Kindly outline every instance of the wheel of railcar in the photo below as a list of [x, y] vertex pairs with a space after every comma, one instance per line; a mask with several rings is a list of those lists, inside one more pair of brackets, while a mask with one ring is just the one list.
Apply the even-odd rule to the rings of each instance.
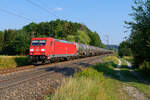
[[37, 60], [36, 62], [35, 60], [33, 63], [34, 66], [37, 66], [38, 64]]

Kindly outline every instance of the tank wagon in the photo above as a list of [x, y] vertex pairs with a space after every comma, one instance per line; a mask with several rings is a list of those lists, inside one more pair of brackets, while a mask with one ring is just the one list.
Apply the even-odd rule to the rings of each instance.
[[63, 40], [56, 39], [49, 37], [45, 38], [32, 38], [30, 48], [29, 54], [30, 58], [30, 60], [33, 64], [37, 64], [39, 62], [45, 63], [49, 63], [58, 60], [56, 61], [63, 60], [67, 60], [75, 58], [85, 57], [89, 56], [93, 56], [105, 54], [109, 54], [113, 52], [110, 50], [105, 49], [97, 47], [86, 45], [79, 43], [71, 42]]

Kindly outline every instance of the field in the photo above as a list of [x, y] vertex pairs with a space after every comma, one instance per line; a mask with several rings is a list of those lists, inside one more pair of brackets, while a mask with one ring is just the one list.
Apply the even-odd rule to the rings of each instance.
[[29, 63], [29, 61], [27, 56], [0, 56], [0, 70], [3, 69], [13, 68], [22, 66], [30, 64]]

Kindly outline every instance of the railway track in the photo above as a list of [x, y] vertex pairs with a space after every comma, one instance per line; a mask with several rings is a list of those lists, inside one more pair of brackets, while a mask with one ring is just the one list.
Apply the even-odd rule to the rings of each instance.
[[[22, 75], [26, 75], [26, 70], [29, 74], [30, 73], [37, 71], [38, 72], [37, 70], [41, 68], [47, 68], [47, 66], [52, 67], [50, 66], [55, 66], [57, 63], [57, 65], [68, 64], [69, 63], [81, 61], [89, 58], [93, 58], [91, 57], [85, 57], [87, 58], [83, 58], [71, 60], [62, 62], [56, 62], [49, 64], [42, 65], [36, 66], [31, 65], [27, 66], [20, 67], [6, 70], [1, 70], [0, 73], [0, 83], [2, 81], [6, 81], [4, 78], [8, 76], [12, 76], [10, 75], [14, 76], [9, 79], [15, 79], [17, 75], [17, 73], [22, 72]], [[21, 77], [20, 75], [19, 77]], [[3, 76], [5, 77], [2, 77]]]
[[[33, 67], [26, 69], [28, 70], [22, 69], [22, 71], [19, 71], [8, 74], [2, 74], [0, 77], [0, 100], [22, 100], [20, 99], [31, 100], [31, 99], [33, 100], [39, 97], [43, 97], [42, 93], [49, 90], [50, 89], [55, 88], [60, 84], [62, 79], [65, 77], [73, 75], [76, 71], [80, 70], [84, 67], [92, 65], [96, 63], [95, 61], [100, 62], [100, 59], [104, 56], [94, 56], [96, 57], [91, 57], [79, 59], [74, 60], [70, 61], [62, 62], [54, 64], [42, 65], [37, 67], [31, 68]], [[12, 92], [9, 92], [10, 91]], [[13, 99], [12, 98], [13, 96]]]
[[[68, 62], [80, 60], [84, 59], [86, 58], [80, 58], [71, 60], [68, 61], [58, 62], [54, 62], [50, 64], [41, 65], [37, 66], [31, 65], [19, 67], [13, 68], [8, 69], [0, 70], [0, 75], [7, 74], [15, 72], [17, 72], [30, 69], [36, 68], [40, 68], [45, 66], [49, 66], [50, 65], [51, 66], [56, 64], [57, 63], [57, 64], [68, 63]], [[90, 57], [85, 57], [88, 58], [92, 58]]]
[[34, 66], [32, 65], [28, 65], [30, 66], [25, 66], [14, 68], [7, 69], [1, 70], [0, 71], [0, 75], [14, 72], [21, 71], [22, 70], [34, 68]]
[[[45, 69], [48, 68], [52, 67], [52, 66], [56, 65], [56, 67], [58, 67], [63, 64], [64, 65], [65, 65], [62, 61], [61, 63], [57, 63], [57, 65], [55, 64], [49, 65], [49, 67], [46, 66], [48, 65], [40, 66], [30, 70], [28, 68], [27, 72], [25, 69], [21, 69], [26, 71], [25, 72], [21, 72], [21, 74], [16, 73], [15, 75], [10, 75], [12, 76], [7, 75], [6, 77], [0, 77], [1, 80], [0, 81], [0, 90], [2, 86], [1, 85], [6, 85], [7, 82], [11, 82], [10, 83], [13, 81], [16, 81], [20, 79], [22, 79], [24, 82], [24, 79], [29, 78], [32, 76], [38, 75], [44, 73], [46, 73]], [[85, 59], [76, 60], [65, 62], [66, 64], [72, 66], [72, 68], [75, 64], [76, 66], [76, 63], [80, 62], [78, 61], [83, 61], [86, 59], [84, 58]], [[90, 60], [91, 62], [91, 59]]]

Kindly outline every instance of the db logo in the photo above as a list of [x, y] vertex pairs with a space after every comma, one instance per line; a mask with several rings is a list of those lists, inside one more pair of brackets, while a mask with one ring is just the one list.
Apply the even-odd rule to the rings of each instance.
[[39, 49], [36, 49], [36, 51], [39, 51]]

